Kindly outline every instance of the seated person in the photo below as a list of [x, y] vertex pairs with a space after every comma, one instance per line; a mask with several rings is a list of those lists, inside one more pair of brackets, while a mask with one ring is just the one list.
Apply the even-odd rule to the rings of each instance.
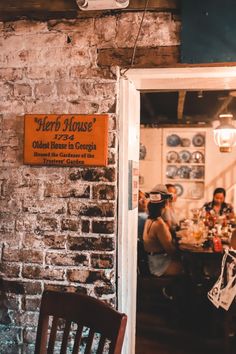
[[230, 247], [236, 250], [236, 229], [234, 229], [234, 230], [231, 237], [230, 243]]
[[175, 231], [179, 229], [178, 220], [175, 209], [175, 203], [177, 199], [177, 192], [175, 186], [172, 184], [166, 184], [166, 187], [169, 194], [171, 194], [172, 197], [167, 201], [166, 206], [163, 211], [162, 216], [162, 217], [164, 220], [168, 225], [171, 231]]
[[145, 193], [140, 190], [139, 191], [138, 210], [138, 239], [141, 240], [142, 240], [143, 233], [144, 227], [145, 222], [148, 216], [147, 211], [148, 198], [146, 197]]
[[203, 209], [205, 209], [206, 212], [221, 216], [226, 214], [229, 219], [233, 217], [234, 215], [233, 206], [228, 203], [225, 202], [226, 192], [224, 188], [216, 188], [213, 193], [213, 200], [210, 202], [204, 204]]
[[157, 185], [149, 193], [150, 200], [148, 204], [148, 219], [146, 220], [143, 234], [144, 248], [148, 255], [148, 261], [151, 274], [158, 276], [167, 275], [176, 275], [182, 273], [182, 266], [176, 255], [176, 247], [174, 243], [168, 226], [161, 216], [168, 200], [171, 196], [164, 185]]

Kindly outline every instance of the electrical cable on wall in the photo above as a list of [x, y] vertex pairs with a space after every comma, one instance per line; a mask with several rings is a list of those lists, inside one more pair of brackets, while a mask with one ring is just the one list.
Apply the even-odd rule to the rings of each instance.
[[139, 27], [139, 28], [135, 41], [133, 49], [132, 57], [130, 63], [129, 67], [124, 69], [123, 73], [121, 70], [121, 76], [124, 76], [127, 71], [131, 68], [133, 67], [135, 59], [136, 52], [137, 46], [138, 41], [142, 27], [144, 19], [147, 9], [149, 1], [150, 0], [146, 0], [143, 12], [141, 21]]

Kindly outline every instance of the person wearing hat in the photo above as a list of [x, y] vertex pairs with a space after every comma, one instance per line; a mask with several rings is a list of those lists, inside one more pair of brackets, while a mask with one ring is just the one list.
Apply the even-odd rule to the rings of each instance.
[[150, 273], [156, 276], [169, 275], [176, 275], [182, 273], [182, 267], [181, 263], [176, 256], [177, 250], [172, 238], [172, 236], [168, 224], [163, 220], [162, 215], [167, 202], [172, 196], [167, 190], [166, 185], [158, 184], [148, 193], [149, 197], [148, 210], [148, 218], [145, 223], [143, 235], [144, 248], [148, 255], [148, 261]]
[[139, 190], [138, 210], [138, 239], [142, 241], [143, 233], [145, 222], [148, 216], [147, 211], [147, 205], [149, 200], [148, 198], [143, 191]]
[[163, 211], [162, 217], [164, 220], [168, 225], [172, 233], [173, 233], [179, 229], [178, 219], [175, 208], [175, 204], [177, 199], [177, 193], [175, 185], [171, 184], [167, 184], [164, 186], [166, 186], [168, 193], [172, 195], [172, 196], [168, 201], [166, 206]]

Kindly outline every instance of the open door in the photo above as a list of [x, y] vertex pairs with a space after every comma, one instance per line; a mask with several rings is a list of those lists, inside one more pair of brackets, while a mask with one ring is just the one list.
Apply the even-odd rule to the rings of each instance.
[[121, 103], [119, 115], [119, 197], [118, 234], [118, 305], [119, 311], [125, 312], [128, 316], [128, 320], [123, 353], [126, 354], [135, 354], [135, 334], [136, 312], [136, 288], [137, 266], [137, 239], [138, 197], [139, 159], [140, 109], [140, 93], [136, 89], [133, 83], [126, 79], [121, 77], [120, 82], [120, 101]]

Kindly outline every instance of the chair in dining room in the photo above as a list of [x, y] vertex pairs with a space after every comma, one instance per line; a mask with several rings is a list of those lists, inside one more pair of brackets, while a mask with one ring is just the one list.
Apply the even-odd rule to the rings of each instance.
[[[224, 315], [224, 339], [225, 343], [224, 344], [225, 354], [228, 354], [235, 353], [236, 349], [236, 295], [229, 309]], [[234, 230], [231, 237], [230, 244], [230, 249], [233, 250], [235, 259], [236, 262], [236, 229], [234, 229]], [[234, 340], [234, 343], [232, 343], [231, 344], [232, 340]], [[233, 327], [233, 332], [232, 330]]]
[[127, 320], [127, 316], [123, 313], [118, 312], [102, 301], [89, 296], [75, 293], [51, 291], [48, 290], [43, 293], [41, 302], [37, 332], [35, 350], [35, 354], [51, 354], [60, 348], [60, 354], [66, 354], [69, 347], [72, 354], [78, 354], [83, 347], [83, 352], [87, 354], [93, 353], [100, 354], [104, 353], [115, 354], [120, 354], [122, 349]]
[[148, 255], [144, 248], [143, 242], [138, 239], [137, 250], [137, 309], [141, 311], [143, 310], [152, 312], [156, 310], [158, 311], [161, 307], [171, 306], [172, 308], [173, 303], [171, 304], [169, 300], [172, 300], [172, 296], [167, 294], [166, 293], [166, 289], [170, 287], [170, 288], [176, 283], [178, 283], [181, 277], [177, 276], [173, 276], [165, 275], [158, 277], [150, 273], [148, 262]]

